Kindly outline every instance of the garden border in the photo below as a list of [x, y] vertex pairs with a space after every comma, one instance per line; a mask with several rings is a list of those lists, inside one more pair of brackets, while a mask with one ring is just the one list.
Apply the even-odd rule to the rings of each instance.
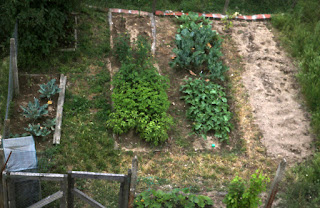
[[[271, 19], [271, 14], [257, 14], [255, 15], [241, 15], [237, 16], [234, 18], [232, 19], [245, 20], [262, 20]], [[154, 12], [156, 16], [180, 16], [184, 14], [188, 15], [188, 13], [167, 11], [160, 11], [158, 10]], [[114, 8], [110, 8], [109, 11], [115, 13], [135, 14], [139, 14], [139, 11], [137, 10], [131, 10]], [[209, 13], [210, 14], [202, 13], [198, 13], [200, 17], [201, 16], [207, 17], [215, 19], [220, 19], [228, 17], [228, 15], [219, 14]], [[149, 12], [141, 11], [140, 10], [140, 15], [149, 15]]]

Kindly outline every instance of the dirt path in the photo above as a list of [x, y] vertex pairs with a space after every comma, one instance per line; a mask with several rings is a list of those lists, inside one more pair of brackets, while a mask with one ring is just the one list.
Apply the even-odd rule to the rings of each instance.
[[[303, 109], [298, 100], [299, 90], [295, 76], [297, 70], [283, 51], [278, 47], [273, 34], [266, 26], [266, 22], [244, 22], [236, 21], [232, 30], [232, 36], [238, 48], [238, 50], [245, 64], [245, 70], [242, 76], [243, 83], [248, 91], [250, 102], [252, 106], [255, 120], [261, 130], [263, 137], [261, 141], [266, 147], [268, 155], [272, 157], [284, 157], [290, 161], [300, 160], [308, 156], [312, 153], [311, 148], [312, 137], [309, 132], [309, 126], [310, 120], [307, 113]], [[221, 28], [218, 24], [216, 21], [215, 26]]]

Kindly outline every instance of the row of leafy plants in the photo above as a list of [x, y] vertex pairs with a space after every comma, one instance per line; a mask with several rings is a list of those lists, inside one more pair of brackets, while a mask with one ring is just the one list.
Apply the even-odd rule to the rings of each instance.
[[141, 138], [148, 142], [158, 145], [168, 139], [168, 131], [173, 123], [172, 118], [166, 113], [170, 105], [166, 91], [169, 86], [168, 79], [158, 73], [156, 68], [153, 66], [153, 62], [150, 50], [150, 45], [146, 39], [140, 36], [138, 37], [137, 41], [133, 43], [133, 47], [130, 47], [130, 37], [126, 34], [122, 34], [115, 40], [115, 53], [117, 58], [121, 63], [121, 67], [114, 77], [112, 83], [114, 87], [112, 95], [113, 107], [113, 111], [109, 116], [107, 123], [107, 127], [117, 134], [121, 134], [133, 129], [139, 134]]
[[[27, 132], [34, 136], [39, 137], [44, 137], [49, 135], [54, 129], [56, 123], [56, 119], [55, 118], [51, 119], [46, 119], [43, 123], [43, 117], [48, 114], [48, 106], [52, 104], [52, 97], [56, 94], [60, 92], [60, 88], [55, 84], [56, 80], [52, 79], [46, 84], [42, 84], [41, 83], [39, 91], [41, 100], [42, 99], [44, 99], [48, 102], [42, 106], [38, 98], [34, 98], [34, 102], [29, 101], [28, 105], [24, 107], [25, 106], [20, 106], [20, 107], [23, 111], [22, 113], [24, 117], [26, 117], [30, 122], [27, 128], [24, 128]], [[12, 137], [16, 137], [18, 135], [12, 135]], [[28, 134], [24, 134], [22, 136], [26, 135]]]
[[228, 69], [222, 62], [220, 58], [222, 56], [221, 49], [222, 40], [217, 32], [213, 30], [210, 20], [195, 13], [190, 12], [189, 15], [184, 15], [177, 17], [181, 24], [176, 35], [175, 43], [177, 47], [173, 49], [175, 55], [172, 57], [171, 66], [183, 70], [187, 70], [192, 74], [200, 77], [195, 79], [189, 78], [181, 87], [181, 91], [186, 95], [182, 97], [189, 106], [187, 113], [188, 118], [192, 120], [194, 132], [201, 134], [205, 139], [208, 131], [214, 131], [216, 137], [223, 141], [228, 141], [232, 125], [230, 121], [232, 117], [227, 101], [225, 90], [219, 83], [225, 80], [224, 74]]

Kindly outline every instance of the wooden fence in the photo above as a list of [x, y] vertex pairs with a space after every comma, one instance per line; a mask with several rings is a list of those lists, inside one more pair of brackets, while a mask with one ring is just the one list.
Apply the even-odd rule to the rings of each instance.
[[76, 197], [85, 202], [93, 207], [98, 208], [104, 208], [104, 206], [90, 197], [86, 194], [75, 187], [75, 179], [95, 179], [102, 180], [115, 181], [120, 182], [120, 187], [118, 203], [120, 208], [132, 207], [134, 205], [129, 203], [129, 199], [131, 194], [136, 194], [129, 191], [131, 190], [135, 190], [135, 186], [137, 177], [137, 157], [134, 157], [132, 164], [132, 171], [130, 168], [127, 175], [123, 174], [97, 173], [93, 172], [75, 171], [69, 171], [68, 174], [39, 173], [23, 172], [9, 172], [3, 171], [2, 176], [2, 180], [4, 197], [4, 208], [15, 208], [16, 206], [14, 189], [13, 180], [16, 179], [37, 180], [42, 181], [54, 181], [60, 183], [60, 190], [53, 194], [33, 204], [28, 208], [40, 208], [45, 206], [57, 200], [60, 200], [60, 208], [74, 208], [74, 198]]

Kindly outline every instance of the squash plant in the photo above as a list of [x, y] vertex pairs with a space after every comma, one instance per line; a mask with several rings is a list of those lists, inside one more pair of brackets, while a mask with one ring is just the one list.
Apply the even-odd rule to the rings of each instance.
[[232, 115], [229, 109], [226, 96], [221, 86], [211, 82], [207, 82], [202, 79], [192, 79], [190, 78], [184, 82], [186, 84], [181, 86], [181, 91], [186, 95], [182, 97], [186, 103], [190, 105], [189, 109], [187, 111], [187, 117], [193, 121], [193, 129], [196, 133], [201, 134], [205, 139], [207, 132], [214, 130], [214, 136], [220, 139], [220, 141], [229, 141], [229, 132], [231, 131], [232, 125], [230, 122]]

